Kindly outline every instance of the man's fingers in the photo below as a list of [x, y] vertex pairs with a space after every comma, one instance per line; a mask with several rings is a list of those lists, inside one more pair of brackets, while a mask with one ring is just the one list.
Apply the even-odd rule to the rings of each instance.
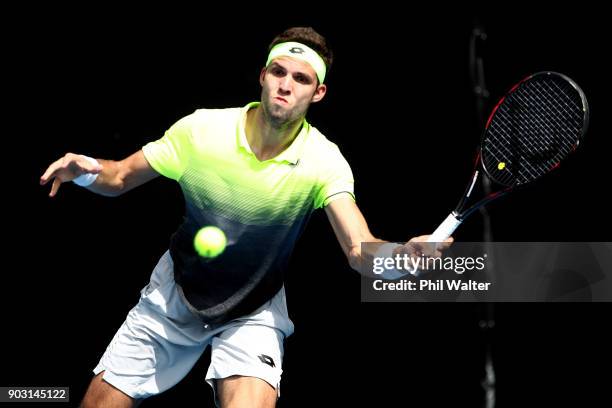
[[49, 180], [49, 176], [45, 173], [44, 175], [40, 177], [39, 182], [41, 186], [47, 184], [48, 180]]
[[55, 177], [52, 184], [51, 191], [49, 195], [49, 197], [54, 197], [57, 193], [62, 183], [62, 181], [59, 177]]
[[40, 179], [40, 184], [43, 185], [49, 182], [50, 179], [57, 177], [57, 173], [63, 169], [67, 169], [71, 161], [70, 157], [67, 155], [52, 163], [43, 174]]
[[60, 167], [63, 161], [63, 159], [59, 159], [51, 164], [40, 178], [40, 183], [41, 185], [45, 185]]
[[91, 161], [82, 156], [69, 153], [51, 164], [40, 178], [40, 185], [45, 185], [52, 179], [62, 177], [61, 182], [70, 180], [82, 174], [87, 173], [97, 174], [101, 172], [104, 167], [100, 164]]
[[442, 243], [426, 242], [421, 240], [422, 237], [418, 237], [411, 240], [404, 245], [402, 252], [407, 253], [412, 256], [438, 257], [442, 257], [442, 251], [448, 248], [453, 241], [451, 237]]
[[401, 252], [409, 255], [410, 256], [414, 256], [419, 257], [422, 255], [427, 255], [428, 253], [427, 248], [426, 248], [428, 244], [411, 240], [401, 247]]
[[438, 243], [437, 248], [438, 249], [443, 250], [447, 249], [451, 246], [454, 241], [454, 237], [450, 237], [445, 240], [445, 241]]

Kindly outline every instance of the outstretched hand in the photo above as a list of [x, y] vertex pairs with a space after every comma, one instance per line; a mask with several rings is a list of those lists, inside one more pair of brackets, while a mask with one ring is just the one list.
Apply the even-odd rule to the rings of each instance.
[[71, 181], [83, 174], [89, 173], [96, 174], [102, 171], [102, 165], [93, 163], [83, 156], [71, 153], [67, 153], [65, 156], [52, 163], [46, 170], [40, 179], [40, 185], [46, 185], [51, 179], [53, 181], [49, 197], [54, 197], [57, 193], [61, 184], [65, 182]]
[[445, 241], [437, 243], [432, 242], [428, 242], [429, 235], [422, 235], [411, 239], [405, 244], [395, 249], [394, 253], [403, 254], [407, 254], [410, 256], [414, 256], [418, 257], [422, 256], [427, 257], [436, 258], [441, 256], [443, 251], [449, 248], [454, 241], [453, 237], [449, 237]]
[[454, 240], [451, 236], [442, 242], [428, 242], [429, 235], [423, 235], [411, 239], [403, 245], [396, 247], [393, 251], [393, 255], [407, 256], [417, 262], [419, 266], [414, 269], [412, 273], [416, 276], [419, 276], [423, 273], [429, 271], [429, 262], [423, 262], [422, 259], [440, 258], [442, 256], [442, 252], [450, 247]]

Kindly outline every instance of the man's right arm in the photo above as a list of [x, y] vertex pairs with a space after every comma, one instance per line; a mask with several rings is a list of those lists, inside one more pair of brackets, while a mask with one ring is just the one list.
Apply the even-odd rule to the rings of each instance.
[[62, 183], [71, 181], [83, 174], [89, 173], [98, 175], [94, 183], [86, 187], [90, 191], [107, 196], [118, 196], [159, 176], [146, 159], [142, 150], [139, 151], [120, 161], [104, 160], [96, 159], [100, 165], [94, 164], [84, 156], [70, 153], [51, 164], [40, 179], [40, 184], [44, 185], [53, 180], [49, 196], [54, 197]]

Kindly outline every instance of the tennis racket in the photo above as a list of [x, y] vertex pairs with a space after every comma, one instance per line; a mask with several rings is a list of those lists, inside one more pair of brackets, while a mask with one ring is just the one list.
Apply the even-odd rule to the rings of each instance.
[[[427, 242], [441, 242], [448, 238], [463, 221], [477, 209], [517, 188], [532, 182], [558, 167], [559, 163], [577, 148], [584, 136], [588, 126], [589, 112], [587, 101], [583, 92], [575, 82], [563, 74], [552, 72], [540, 72], [529, 76], [513, 86], [503, 98], [497, 103], [487, 121], [478, 151], [473, 174], [463, 196], [456, 207], [429, 238]], [[474, 187], [481, 177], [488, 177], [498, 189], [482, 197], [472, 197]]]

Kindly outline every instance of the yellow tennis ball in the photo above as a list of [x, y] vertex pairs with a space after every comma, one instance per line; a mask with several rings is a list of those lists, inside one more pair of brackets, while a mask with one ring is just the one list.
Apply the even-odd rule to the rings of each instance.
[[505, 162], [499, 162], [498, 165], [498, 170], [503, 170], [506, 166]]
[[194, 246], [197, 253], [201, 256], [207, 258], [213, 258], [221, 254], [225, 249], [227, 241], [226, 237], [223, 231], [217, 227], [213, 226], [207, 226], [200, 229], [195, 236], [194, 241]]

